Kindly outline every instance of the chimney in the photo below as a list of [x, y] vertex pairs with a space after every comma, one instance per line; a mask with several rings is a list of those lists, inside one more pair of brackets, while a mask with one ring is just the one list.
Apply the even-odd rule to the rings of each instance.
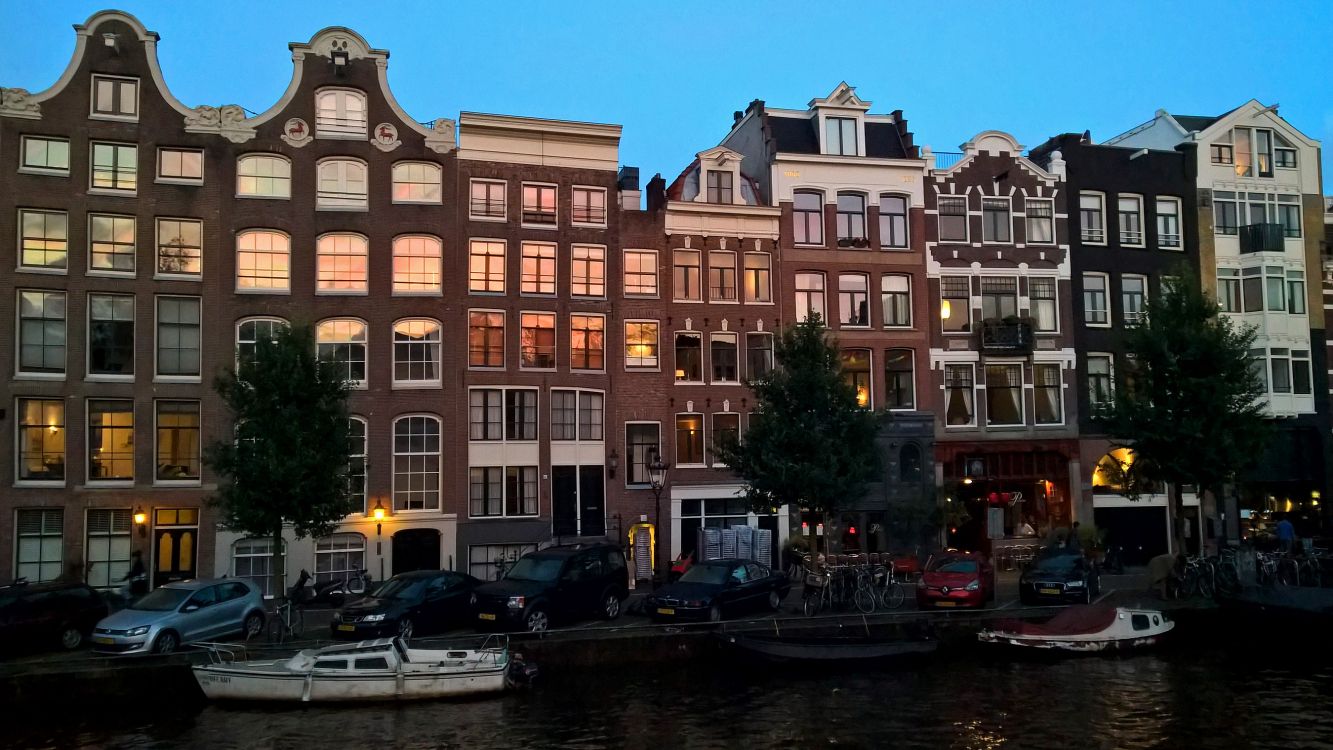
[[639, 171], [638, 167], [624, 166], [619, 170], [617, 184], [619, 195], [619, 203], [622, 210], [641, 210], [641, 192], [639, 188]]
[[666, 182], [659, 172], [648, 182], [647, 189], [647, 211], [658, 211], [665, 207], [666, 199]]
[[733, 129], [744, 117], [744, 112], [738, 110], [733, 112]]

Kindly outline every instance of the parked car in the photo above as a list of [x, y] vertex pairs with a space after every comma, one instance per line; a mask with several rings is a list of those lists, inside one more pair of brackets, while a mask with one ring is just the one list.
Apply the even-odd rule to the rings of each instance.
[[1020, 576], [1019, 587], [1020, 601], [1024, 604], [1059, 603], [1073, 602], [1090, 603], [1101, 594], [1100, 571], [1092, 561], [1087, 560], [1080, 551], [1053, 550], [1038, 556]]
[[239, 635], [249, 638], [262, 632], [265, 616], [261, 591], [254, 584], [242, 579], [202, 579], [169, 583], [152, 591], [132, 604], [99, 622], [93, 632], [92, 642], [94, 651], [111, 654], [172, 653], [182, 644]]
[[993, 568], [985, 556], [977, 553], [947, 552], [933, 556], [928, 562], [917, 584], [916, 595], [918, 607], [922, 609], [941, 607], [979, 607], [995, 598], [995, 576]]
[[334, 614], [330, 627], [334, 638], [366, 639], [396, 635], [406, 638], [443, 631], [452, 625], [471, 623], [471, 598], [480, 581], [469, 575], [448, 571], [415, 571], [394, 576], [376, 589], [370, 596], [344, 606]]
[[96, 590], [82, 583], [59, 583], [29, 584], [21, 582], [0, 588], [0, 647], [11, 648], [58, 645], [67, 650], [78, 648], [91, 633], [97, 622], [107, 616], [109, 610], [106, 601]]
[[667, 585], [647, 598], [649, 616], [656, 620], [676, 620], [695, 619], [715, 622], [736, 614], [763, 609], [777, 611], [790, 590], [790, 579], [756, 562], [733, 558], [699, 562], [692, 565], [677, 582]]
[[620, 616], [622, 602], [628, 597], [628, 569], [620, 547], [607, 543], [593, 543], [551, 547], [530, 553], [519, 559], [501, 580], [483, 584], [475, 590], [478, 626], [505, 628], [519, 627], [535, 633], [548, 630], [553, 620], [564, 620], [593, 615], [610, 620]]

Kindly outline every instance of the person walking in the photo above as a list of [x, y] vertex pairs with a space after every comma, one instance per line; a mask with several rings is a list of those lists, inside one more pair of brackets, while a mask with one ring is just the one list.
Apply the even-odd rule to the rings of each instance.
[[127, 599], [132, 600], [144, 595], [148, 591], [146, 570], [142, 558], [142, 552], [134, 549], [131, 553], [131, 565], [129, 570], [121, 580], [126, 582]]
[[1292, 552], [1295, 542], [1295, 529], [1288, 516], [1284, 514], [1276, 525], [1276, 531], [1280, 549], [1283, 554], [1288, 554]]

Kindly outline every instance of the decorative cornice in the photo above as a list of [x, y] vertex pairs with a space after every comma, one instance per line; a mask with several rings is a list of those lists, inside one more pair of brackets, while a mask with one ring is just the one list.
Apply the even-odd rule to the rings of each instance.
[[233, 143], [244, 143], [256, 137], [256, 131], [248, 123], [244, 108], [233, 104], [220, 107], [201, 105], [194, 108], [184, 117], [184, 129], [188, 132], [220, 135]]
[[6, 116], [30, 119], [41, 119], [40, 105], [33, 100], [33, 96], [28, 90], [21, 88], [0, 88], [0, 116]]

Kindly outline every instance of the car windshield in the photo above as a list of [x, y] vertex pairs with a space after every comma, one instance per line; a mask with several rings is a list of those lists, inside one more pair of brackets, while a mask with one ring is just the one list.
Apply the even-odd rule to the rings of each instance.
[[161, 612], [174, 610], [195, 592], [187, 589], [165, 588], [158, 588], [133, 604], [130, 608], [136, 610]]
[[1034, 569], [1043, 572], [1061, 572], [1059, 573], [1071, 572], [1076, 568], [1081, 558], [1077, 555], [1053, 555], [1040, 558], [1035, 562]]
[[549, 557], [524, 557], [517, 561], [505, 577], [511, 580], [521, 580], [543, 582], [549, 582], [554, 581], [558, 578], [564, 559]]
[[418, 598], [428, 582], [428, 578], [416, 577], [409, 578], [394, 578], [385, 583], [376, 593], [377, 598], [408, 600]]
[[727, 581], [731, 566], [723, 565], [695, 565], [685, 572], [679, 580], [683, 583], [698, 583], [719, 585]]
[[932, 564], [930, 570], [934, 572], [951, 573], [976, 573], [978, 570], [978, 566], [975, 560], [964, 558], [944, 558]]

